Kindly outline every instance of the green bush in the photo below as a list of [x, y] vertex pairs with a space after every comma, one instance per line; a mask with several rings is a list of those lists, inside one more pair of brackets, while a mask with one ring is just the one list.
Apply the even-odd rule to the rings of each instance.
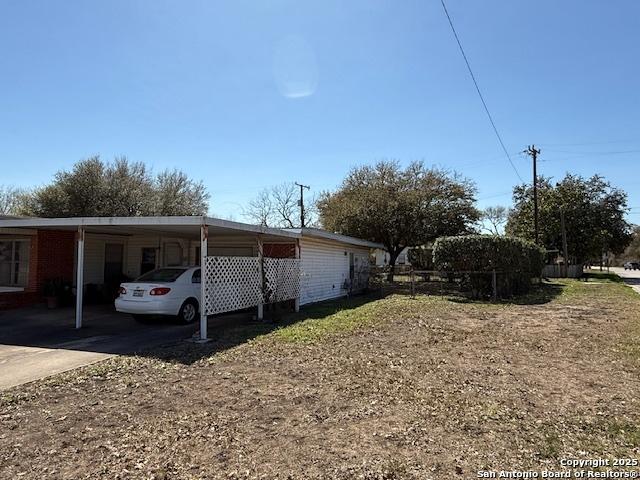
[[408, 258], [409, 262], [414, 270], [424, 270], [426, 271], [433, 270], [433, 252], [432, 248], [420, 247], [413, 247], [408, 250]]
[[525, 293], [529, 290], [532, 278], [540, 277], [544, 266], [544, 250], [535, 244], [517, 237], [486, 235], [469, 235], [454, 237], [442, 237], [436, 240], [433, 249], [433, 262], [436, 269], [447, 272], [461, 272], [462, 286], [471, 291], [472, 295], [477, 298], [491, 296], [493, 292], [492, 271], [496, 271], [497, 288], [499, 297]]

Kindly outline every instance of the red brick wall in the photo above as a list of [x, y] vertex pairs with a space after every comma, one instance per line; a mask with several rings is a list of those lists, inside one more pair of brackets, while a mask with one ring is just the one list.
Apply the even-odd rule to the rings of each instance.
[[295, 244], [283, 244], [265, 243], [263, 246], [263, 254], [265, 257], [278, 258], [295, 258]]
[[73, 282], [74, 264], [75, 232], [47, 230], [41, 230], [31, 237], [28, 284], [23, 292], [7, 293], [0, 293], [0, 309], [16, 308], [42, 302], [42, 290], [45, 282], [50, 279], [61, 279], [69, 282]]
[[68, 282], [73, 282], [74, 266], [74, 258], [75, 232], [69, 231], [39, 230], [38, 234], [36, 258], [30, 260], [30, 269], [35, 267], [36, 273], [35, 285], [37, 291], [41, 291], [44, 284], [47, 280], [56, 279], [61, 279]]

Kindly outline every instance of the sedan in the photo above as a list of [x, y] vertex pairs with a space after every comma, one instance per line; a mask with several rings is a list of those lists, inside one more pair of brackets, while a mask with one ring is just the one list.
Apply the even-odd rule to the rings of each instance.
[[115, 307], [118, 312], [128, 313], [133, 315], [135, 319], [142, 320], [152, 315], [163, 315], [176, 316], [182, 323], [190, 323], [198, 319], [201, 289], [201, 272], [200, 267], [166, 267], [153, 270], [144, 274], [132, 282], [122, 283], [119, 290], [119, 295], [115, 301]]
[[633, 270], [640, 269], [640, 262], [626, 262], [624, 265], [624, 269], [627, 270]]

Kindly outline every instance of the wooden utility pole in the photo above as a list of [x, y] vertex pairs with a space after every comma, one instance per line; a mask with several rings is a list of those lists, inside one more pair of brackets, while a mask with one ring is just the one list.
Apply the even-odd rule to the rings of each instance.
[[562, 240], [563, 246], [564, 268], [564, 277], [568, 277], [568, 268], [569, 262], [568, 251], [567, 238], [565, 220], [564, 207], [562, 207], [560, 211], [561, 216], [561, 220]]
[[296, 186], [300, 187], [300, 198], [298, 203], [300, 208], [300, 221], [301, 229], [305, 227], [304, 201], [304, 199], [303, 193], [304, 189], [310, 190], [310, 186], [305, 185], [295, 182]]
[[534, 229], [535, 241], [538, 245], [539, 241], [539, 235], [538, 212], [537, 189], [537, 157], [541, 152], [541, 150], [535, 148], [535, 145], [531, 145], [524, 152], [532, 157], [533, 163], [533, 183], [534, 217]]

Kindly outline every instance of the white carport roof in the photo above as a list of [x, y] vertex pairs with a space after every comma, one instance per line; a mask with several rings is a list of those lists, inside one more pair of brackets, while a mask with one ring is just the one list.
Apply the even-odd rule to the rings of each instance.
[[296, 239], [307, 237], [322, 239], [352, 245], [373, 248], [385, 248], [381, 244], [313, 228], [293, 229], [271, 228], [204, 216], [162, 216], [140, 217], [86, 217], [52, 218], [22, 217], [4, 218], [0, 217], [0, 228], [14, 228], [76, 230], [82, 226], [87, 233], [114, 233], [118, 234], [153, 233], [184, 235], [199, 238], [201, 225], [208, 226], [210, 236], [220, 235], [259, 234], [269, 237], [275, 237]]
[[203, 216], [153, 216], [151, 217], [81, 217], [59, 218], [45, 218], [29, 217], [0, 219], [0, 228], [14, 228], [76, 230], [82, 226], [87, 233], [140, 234], [172, 234], [200, 238], [201, 226], [208, 226], [209, 235], [218, 235], [259, 234], [277, 237], [299, 238], [299, 234], [279, 229], [269, 228]]

